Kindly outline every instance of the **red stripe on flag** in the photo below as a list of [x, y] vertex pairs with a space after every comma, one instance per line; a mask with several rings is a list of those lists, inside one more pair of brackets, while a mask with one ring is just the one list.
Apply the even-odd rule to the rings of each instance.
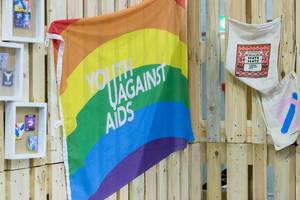
[[185, 8], [185, 0], [176, 0], [176, 3]]

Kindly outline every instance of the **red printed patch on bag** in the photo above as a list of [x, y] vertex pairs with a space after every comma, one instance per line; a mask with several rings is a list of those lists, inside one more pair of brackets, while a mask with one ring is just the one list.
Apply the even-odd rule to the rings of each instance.
[[271, 44], [262, 44], [248, 45], [244, 45], [238, 44], [237, 47], [236, 61], [235, 74], [238, 77], [259, 78], [266, 77], [268, 76], [270, 58]]

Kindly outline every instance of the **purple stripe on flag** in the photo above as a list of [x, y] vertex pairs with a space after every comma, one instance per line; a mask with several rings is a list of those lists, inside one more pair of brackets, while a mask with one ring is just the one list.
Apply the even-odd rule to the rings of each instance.
[[127, 157], [112, 170], [106, 177], [97, 191], [90, 199], [93, 200], [102, 200], [108, 197], [120, 189], [124, 186], [129, 182], [134, 179], [147, 170], [165, 158], [172, 153], [176, 151], [184, 149], [187, 145], [187, 140], [180, 138], [162, 138], [151, 142], [141, 147]]

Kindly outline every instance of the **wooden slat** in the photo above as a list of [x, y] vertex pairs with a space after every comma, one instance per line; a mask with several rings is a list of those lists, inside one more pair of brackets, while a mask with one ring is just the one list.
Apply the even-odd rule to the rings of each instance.
[[77, 18], [82, 18], [83, 16], [83, 0], [67, 0], [67, 12], [68, 10], [67, 15], [68, 19]]
[[100, 6], [99, 4], [99, 0], [84, 0], [84, 17], [90, 17], [99, 15]]
[[180, 192], [181, 198], [179, 199], [189, 199], [189, 178], [190, 180], [189, 171], [189, 157], [190, 145], [188, 145], [186, 149], [184, 151], [180, 152], [180, 163], [181, 161], [180, 170], [180, 186], [181, 184]]
[[141, 175], [134, 180], [129, 184], [129, 194], [130, 200], [138, 200], [145, 199], [144, 193], [145, 195], [144, 188], [145, 188], [144, 185], [144, 174], [143, 174]]
[[45, 166], [31, 168], [30, 171], [30, 196], [32, 200], [46, 200], [47, 198], [48, 187], [47, 176], [47, 166], [43, 165]]
[[231, 199], [248, 200], [248, 173], [247, 152], [247, 144], [227, 144], [227, 199]]
[[101, 8], [100, 13], [103, 14], [113, 13], [115, 11], [115, 7], [113, 6], [115, 6], [114, 1], [108, 0], [101, 0]]
[[[267, 199], [267, 145], [266, 128], [261, 111], [260, 98], [260, 93], [254, 90], [251, 90], [251, 98], [252, 106], [251, 104], [252, 112], [251, 110], [252, 116], [251, 115], [252, 125], [252, 135], [251, 139], [252, 143], [256, 143], [252, 145], [253, 153], [253, 170], [252, 174], [253, 178], [253, 186], [251, 186], [253, 189], [252, 199]], [[251, 0], [251, 6], [250, 10], [251, 15], [250, 17], [251, 23], [257, 24], [266, 22], [266, 0]]]
[[293, 147], [288, 147], [282, 150], [275, 153], [274, 167], [275, 173], [275, 200], [290, 199], [295, 199], [295, 176], [296, 178], [295, 169], [295, 147], [291, 146]]
[[190, 186], [189, 190], [190, 189], [189, 193], [190, 199], [194, 199], [201, 200], [202, 185], [201, 181], [200, 164], [200, 143], [194, 143], [196, 144], [192, 144], [190, 154]]
[[5, 178], [5, 174], [4, 172], [0, 172], [0, 200], [5, 200], [6, 191], [5, 188], [5, 182], [6, 184], [5, 180], [6, 182]]
[[167, 163], [166, 159], [162, 161], [157, 165], [157, 199], [160, 200], [167, 200], [167, 174], [168, 176], [167, 167]]
[[[296, 12], [296, 48], [297, 46], [296, 56], [297, 60], [296, 61], [296, 71], [299, 78], [300, 76], [300, 1], [298, 0], [294, 3], [296, 3], [295, 14]], [[296, 150], [296, 200], [300, 200], [300, 147], [297, 147]], [[300, 136], [298, 136], [297, 143], [300, 144]]]
[[145, 172], [145, 200], [156, 200], [156, 193], [157, 195], [156, 188], [156, 166], [153, 167], [149, 169], [149, 170]]
[[[39, 43], [41, 44], [30, 44], [29, 48], [30, 58], [30, 80], [29, 97], [31, 102], [45, 102], [45, 93], [46, 85], [45, 70], [46, 72], [45, 65], [45, 57], [46, 51], [44, 43]], [[40, 166], [45, 164], [47, 160], [46, 158], [40, 158], [36, 159], [32, 159], [31, 162], [31, 166]]]
[[[246, 141], [247, 121], [247, 107], [246, 102], [247, 98], [246, 93], [246, 85], [238, 80], [228, 72], [226, 70], [225, 75], [226, 93], [225, 97], [226, 117], [226, 131], [227, 141], [230, 142], [242, 143]], [[229, 0], [224, 3], [226, 3], [227, 19], [228, 17], [244, 22], [246, 21], [246, 0]]]
[[63, 200], [67, 199], [67, 198], [66, 179], [64, 165], [62, 164], [54, 164], [48, 166], [49, 180], [48, 191], [49, 189], [49, 199], [52, 200], [56, 200], [60, 199]]
[[[291, 0], [285, 0], [287, 1], [279, 0], [273, 0], [273, 18], [283, 15], [283, 22], [281, 46], [279, 61], [279, 74], [281, 75], [281, 79], [285, 74], [295, 70], [295, 48], [294, 50], [295, 42], [295, 1]], [[295, 190], [296, 186], [295, 173], [295, 147], [291, 146], [284, 149], [275, 153], [275, 199], [295, 199], [296, 192]]]
[[220, 94], [221, 92], [219, 84], [220, 57], [220, 39], [219, 35], [220, 23], [219, 14], [220, 16], [219, 0], [211, 0], [207, 2], [207, 46], [206, 44], [207, 49], [206, 62], [207, 66], [206, 70], [207, 78], [207, 135], [207, 142], [216, 142], [220, 141], [220, 123], [218, 123], [220, 120], [219, 112], [220, 114]]
[[296, 200], [300, 200], [300, 148], [299, 145], [296, 149]]
[[115, 10], [118, 11], [122, 10], [128, 7], [128, 0], [115, 0]]
[[253, 199], [267, 199], [267, 144], [253, 144], [253, 195]]
[[4, 156], [5, 151], [4, 146], [4, 102], [0, 102], [0, 173], [3, 172], [5, 167]]
[[281, 45], [281, 50], [279, 54], [280, 55], [279, 60], [279, 73], [281, 74], [281, 78], [283, 78], [283, 76], [291, 71], [294, 71], [295, 67], [295, 1], [293, 0], [273, 0], [273, 18], [280, 17], [278, 16], [283, 16], [282, 38]]
[[[48, 140], [47, 163], [57, 163], [63, 161], [62, 149], [63, 145], [62, 140], [63, 136], [62, 135], [62, 128], [55, 129], [54, 124], [60, 119], [59, 115], [58, 104], [58, 99], [56, 79], [54, 61], [53, 48], [52, 43], [49, 49], [48, 47], [47, 65], [48, 63], [47, 70], [47, 86], [48, 108], [49, 117], [48, 120]], [[47, 24], [50, 25], [52, 21], [59, 19], [63, 19], [67, 18], [67, 0], [54, 1], [56, 0], [47, 0]]]
[[201, 117], [201, 111], [200, 104], [201, 106], [200, 89], [201, 91], [200, 82], [200, 42], [200, 19], [199, 21], [200, 9], [199, 0], [190, 0], [188, 3], [188, 43], [189, 77], [189, 82], [190, 104], [190, 110], [191, 114], [192, 126], [196, 141], [200, 141], [201, 133], [201, 126], [200, 121]]
[[29, 169], [21, 169], [23, 170], [18, 170], [10, 171], [6, 172], [6, 196], [8, 200], [16, 200], [14, 199], [23, 200], [28, 200], [30, 197], [30, 186]]
[[207, 196], [209, 200], [221, 200], [222, 195], [221, 192], [221, 145], [218, 143], [207, 143]]
[[122, 187], [118, 193], [118, 200], [129, 200], [129, 190], [128, 192], [129, 188], [127, 184], [125, 187], [124, 185], [123, 189]]
[[142, 2], [144, 0], [129, 0], [128, 2], [130, 7]]
[[171, 154], [168, 159], [168, 200], [179, 200], [180, 198], [180, 160], [179, 153], [177, 152], [172, 154]]
[[[260, 93], [254, 90], [251, 90], [252, 96], [252, 118], [251, 116], [252, 122], [252, 142], [255, 143], [265, 143], [267, 138], [266, 135], [266, 128], [261, 111], [260, 98]], [[265, 23], [266, 21], [266, 14], [265, 16], [266, 10], [266, 0], [251, 0], [251, 22], [255, 24], [261, 23]]]

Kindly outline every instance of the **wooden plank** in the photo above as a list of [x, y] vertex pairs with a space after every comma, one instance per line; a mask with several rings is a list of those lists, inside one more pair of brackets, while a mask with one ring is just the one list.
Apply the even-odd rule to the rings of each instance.
[[167, 164], [166, 158], [165, 160], [162, 160], [157, 166], [157, 199], [160, 200], [167, 200], [167, 177], [168, 173]]
[[[295, 11], [296, 15], [296, 45], [297, 49], [296, 56], [297, 59], [296, 64], [296, 71], [299, 78], [300, 76], [300, 1], [298, 0], [294, 3], [296, 3], [296, 7]], [[300, 200], [300, 148], [299, 145], [296, 149], [296, 200]], [[298, 136], [297, 143], [300, 144], [300, 136]]]
[[227, 199], [231, 199], [248, 200], [248, 173], [247, 152], [247, 144], [227, 144]]
[[220, 88], [219, 84], [220, 56], [220, 39], [219, 35], [220, 25], [220, 19], [219, 17], [220, 13], [219, 0], [211, 0], [207, 2], [207, 40], [206, 63], [208, 67], [206, 68], [207, 80], [207, 97], [207, 142], [216, 142], [220, 141], [220, 123], [218, 123], [220, 120]]
[[[56, 81], [55, 66], [54, 61], [53, 48], [52, 43], [49, 49], [48, 47], [47, 65], [48, 63], [47, 70], [47, 86], [48, 108], [49, 115], [48, 122], [48, 140], [47, 163], [58, 163], [63, 161], [63, 145], [62, 140], [63, 142], [62, 128], [55, 129], [54, 124], [61, 118], [59, 117], [58, 102], [57, 85]], [[52, 0], [47, 0], [47, 24], [50, 25], [52, 21], [59, 19], [63, 19], [67, 18], [67, 1], [65, 0], [56, 1]]]
[[295, 12], [295, 1], [293, 0], [273, 0], [273, 18], [276, 18], [280, 16], [283, 16], [283, 25], [282, 30], [281, 45], [281, 49], [279, 55], [279, 73], [281, 74], [281, 78], [283, 78], [285, 74], [289, 73], [290, 71], [294, 71], [295, 67]]
[[100, 13], [102, 14], [106, 14], [111, 13], [115, 11], [115, 6], [114, 1], [108, 0], [101, 0], [101, 9]]
[[190, 160], [189, 158], [190, 164], [190, 189], [189, 193], [190, 199], [194, 199], [201, 200], [202, 186], [201, 180], [200, 161], [200, 143], [194, 143], [196, 144], [192, 144], [190, 154]]
[[99, 15], [100, 5], [98, 0], [84, 0], [84, 17], [88, 17], [97, 16]]
[[267, 199], [267, 144], [253, 144], [253, 199]]
[[4, 102], [0, 102], [0, 173], [4, 171], [5, 165], [4, 155], [5, 151], [4, 144], [4, 125], [5, 121], [4, 120]]
[[201, 71], [200, 66], [200, 28], [199, 13], [200, 5], [199, 0], [190, 0], [188, 4], [188, 15], [187, 19], [188, 23], [188, 55], [189, 77], [189, 83], [190, 103], [190, 107], [192, 126], [195, 137], [195, 141], [200, 141], [201, 133], [201, 126], [200, 121], [201, 117], [201, 106], [200, 108], [201, 103], [200, 90], [201, 90], [200, 83], [200, 76], [201, 78], [200, 71]]
[[[225, 96], [226, 118], [226, 131], [227, 141], [230, 142], [242, 143], [246, 141], [247, 123], [247, 107], [246, 103], [247, 97], [246, 92], [247, 86], [238, 80], [227, 71], [225, 73], [226, 94]], [[244, 22], [246, 21], [246, 0], [229, 0], [225, 2], [227, 17], [228, 17]], [[227, 33], [226, 39], [228, 36], [228, 31]]]
[[128, 1], [129, 7], [130, 7], [142, 2], [144, 1], [142, 0], [130, 0]]
[[[284, 1], [278, 0], [273, 0], [273, 18], [283, 15], [283, 24], [281, 42], [281, 49], [279, 55], [279, 73], [281, 76], [281, 78], [286, 74], [295, 69], [295, 48], [294, 50], [295, 42], [295, 1], [291, 0]], [[295, 147], [291, 146], [279, 151], [275, 152], [274, 166], [275, 170], [275, 199], [295, 199], [296, 191], [295, 192], [296, 185], [295, 174], [296, 176], [295, 163]]]
[[83, 0], [67, 0], [67, 11], [68, 9], [67, 15], [68, 19], [77, 18], [82, 18], [83, 16]]
[[67, 199], [66, 179], [64, 164], [54, 164], [48, 166], [48, 171], [49, 183], [48, 187], [49, 193], [49, 199], [52, 200], [56, 200], [60, 199], [63, 200]]
[[149, 169], [149, 170], [145, 172], [145, 200], [156, 200], [156, 193], [157, 195], [156, 188], [156, 166], [153, 167]]
[[145, 190], [144, 184], [145, 186], [144, 181], [144, 174], [141, 175], [134, 180], [129, 184], [129, 194], [130, 200], [140, 200], [145, 199], [144, 193], [145, 195], [144, 188]]
[[5, 182], [6, 184], [5, 180], [6, 182], [5, 178], [5, 174], [4, 172], [0, 172], [0, 200], [5, 200], [6, 191], [5, 188]]
[[129, 190], [128, 192], [129, 188], [127, 184], [125, 187], [124, 185], [123, 189], [122, 187], [118, 193], [118, 200], [129, 200]]
[[6, 195], [7, 199], [11, 199], [16, 200], [14, 199], [23, 200], [28, 200], [30, 197], [30, 190], [29, 188], [30, 186], [29, 169], [21, 169], [23, 170], [18, 170], [10, 171], [6, 172]]
[[189, 178], [190, 180], [189, 171], [189, 157], [190, 145], [188, 145], [184, 150], [180, 152], [180, 163], [181, 161], [180, 168], [180, 192], [181, 198], [179, 199], [189, 199]]
[[295, 199], [296, 192], [295, 189], [296, 188], [295, 181], [296, 174], [295, 165], [296, 167], [295, 158], [295, 148], [296, 147], [292, 146], [276, 152], [275, 155], [274, 165], [275, 177], [275, 200], [288, 199]]
[[[267, 140], [266, 133], [266, 128], [261, 111], [260, 99], [260, 95], [259, 92], [258, 92], [253, 89], [252, 91], [251, 89], [252, 97], [252, 107], [252, 118], [251, 116], [252, 122], [252, 142], [257, 144], [258, 143], [266, 143], [266, 138]], [[251, 22], [255, 24], [261, 23], [265, 23], [266, 21], [266, 15], [265, 17], [266, 9], [266, 0], [251, 0]]]
[[45, 164], [44, 166], [31, 168], [30, 171], [30, 196], [32, 200], [46, 200], [47, 198], [47, 194], [48, 184], [47, 179], [47, 167]]
[[[31, 102], [45, 102], [45, 93], [46, 85], [45, 70], [46, 72], [45, 65], [45, 57], [46, 51], [44, 43], [40, 43], [40, 44], [36, 43], [38, 44], [31, 44], [29, 45], [30, 65], [30, 82], [29, 97]], [[45, 164], [47, 159], [45, 158], [39, 158], [37, 159], [31, 159], [31, 166], [40, 166]]]
[[115, 10], [118, 11], [122, 10], [128, 7], [128, 0], [115, 0]]
[[296, 200], [300, 200], [300, 148], [298, 145], [296, 148]]
[[171, 154], [168, 159], [168, 200], [179, 200], [180, 198], [180, 163], [179, 154], [180, 153], [176, 152], [172, 154]]
[[207, 143], [207, 196], [209, 200], [221, 200], [222, 195], [221, 192], [221, 158], [220, 160], [221, 155], [221, 151], [220, 144], [216, 143]]

